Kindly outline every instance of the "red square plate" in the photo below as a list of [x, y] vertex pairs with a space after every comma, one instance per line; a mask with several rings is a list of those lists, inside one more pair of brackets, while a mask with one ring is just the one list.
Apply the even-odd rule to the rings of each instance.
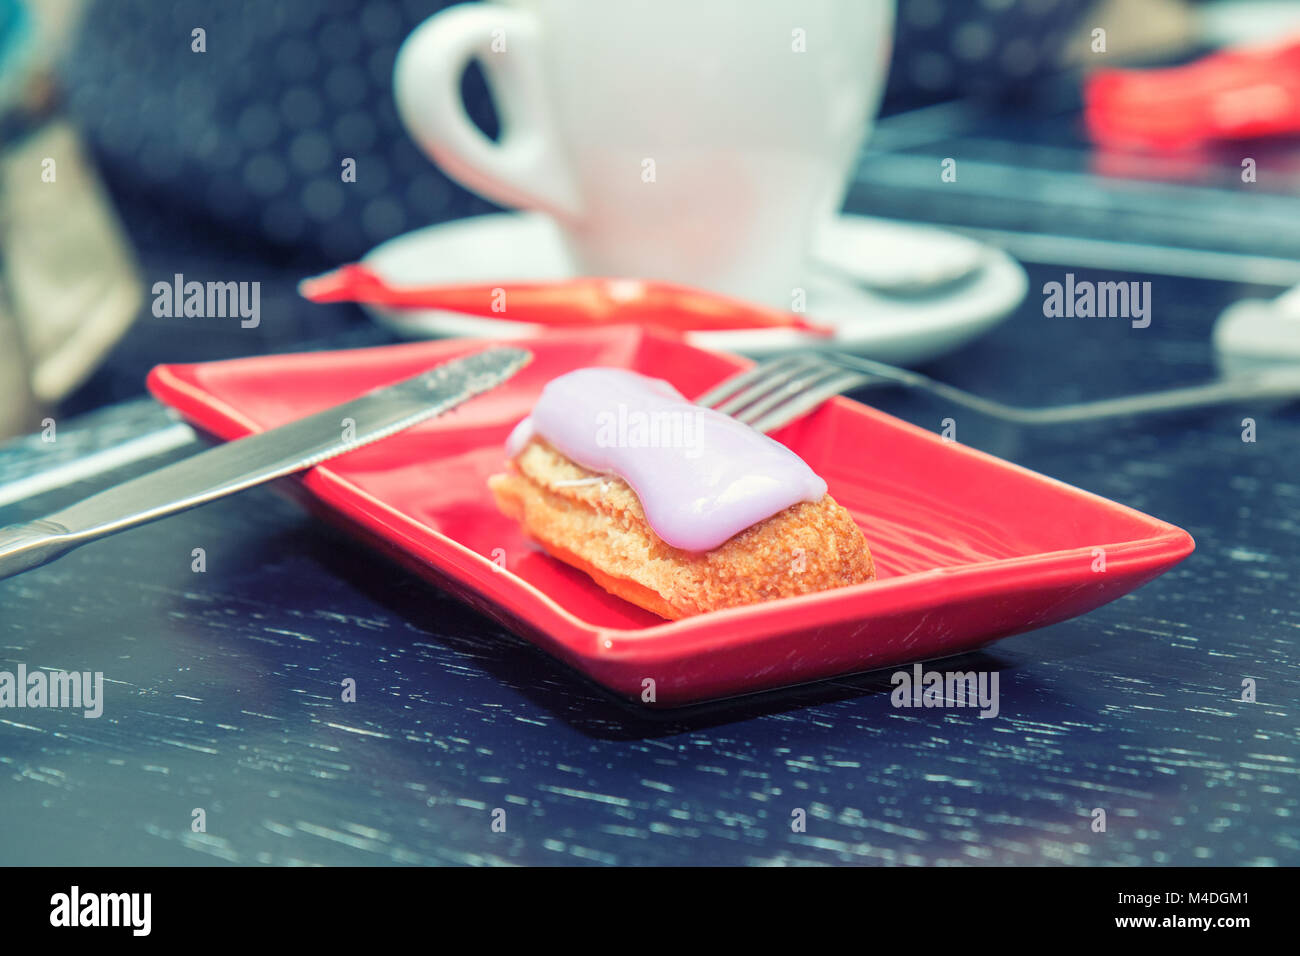
[[[626, 367], [670, 381], [690, 397], [750, 363], [628, 326], [581, 332], [552, 332], [529, 341], [535, 361], [504, 385], [433, 421], [319, 465], [300, 480], [309, 502], [609, 689], [639, 701], [646, 678], [654, 680], [657, 706], [673, 706], [964, 652], [1005, 636], [1068, 619], [1116, 599], [1165, 571], [1194, 550], [1191, 536], [1175, 526], [938, 436], [853, 401], [837, 398], [774, 435], [808, 461], [864, 530], [877, 563], [878, 581], [668, 622], [606, 593], [583, 574], [541, 553], [494, 505], [485, 480], [504, 465], [503, 443], [512, 426], [529, 412], [544, 383], [564, 372], [593, 364]], [[208, 433], [228, 440], [287, 422], [488, 344], [463, 338], [352, 351], [257, 357], [205, 364], [159, 366], [148, 378], [152, 393]], [[1105, 550], [1105, 571], [1094, 571], [1097, 548]]]

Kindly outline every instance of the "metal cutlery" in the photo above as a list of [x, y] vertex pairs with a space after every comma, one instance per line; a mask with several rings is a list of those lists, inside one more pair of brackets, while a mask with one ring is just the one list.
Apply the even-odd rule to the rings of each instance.
[[446, 363], [399, 382], [370, 391], [361, 397], [273, 429], [220, 445], [108, 489], [71, 506], [37, 520], [0, 529], [0, 578], [38, 567], [83, 544], [312, 467], [332, 457], [382, 439], [441, 414], [508, 379], [532, 358], [526, 350], [510, 347], [495, 347]]

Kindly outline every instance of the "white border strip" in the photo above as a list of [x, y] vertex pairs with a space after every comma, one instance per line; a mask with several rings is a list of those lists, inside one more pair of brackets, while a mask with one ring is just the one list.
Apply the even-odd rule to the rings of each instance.
[[940, 227], [998, 246], [1022, 261], [1067, 267], [1086, 267], [1192, 278], [1210, 279], [1242, 284], [1258, 284], [1286, 288], [1300, 283], [1300, 261], [1283, 258], [1057, 235], [1018, 232], [935, 223]]
[[121, 466], [175, 449], [196, 440], [198, 436], [189, 425], [178, 423], [129, 440], [123, 443], [53, 467], [40, 473], [0, 486], [0, 507], [101, 474]]

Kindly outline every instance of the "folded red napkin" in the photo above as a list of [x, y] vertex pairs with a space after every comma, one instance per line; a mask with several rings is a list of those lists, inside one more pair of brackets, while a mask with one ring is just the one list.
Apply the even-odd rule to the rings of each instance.
[[806, 321], [795, 314], [771, 309], [697, 289], [641, 279], [587, 278], [550, 282], [507, 282], [419, 287], [395, 287], [363, 264], [350, 264], [301, 282], [298, 290], [307, 299], [320, 303], [347, 301], [399, 308], [443, 309], [488, 318], [554, 326], [636, 323], [677, 332], [785, 328], [822, 336], [832, 335], [832, 329]]

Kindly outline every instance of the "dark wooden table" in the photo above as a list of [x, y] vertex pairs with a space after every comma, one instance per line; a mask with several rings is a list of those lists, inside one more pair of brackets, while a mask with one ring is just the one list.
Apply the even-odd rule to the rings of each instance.
[[[656, 717], [620, 703], [485, 618], [314, 520], [271, 490], [258, 490], [85, 548], [43, 569], [0, 583], [0, 670], [41, 667], [105, 672], [107, 702], [99, 720], [58, 709], [0, 711], [0, 862], [76, 864], [695, 863], [1235, 864], [1300, 862], [1297, 556], [1300, 552], [1300, 415], [1294, 407], [1242, 407], [1050, 430], [1020, 430], [887, 389], [858, 396], [935, 431], [952, 415], [960, 440], [1181, 525], [1198, 540], [1196, 554], [1160, 580], [1083, 618], [1006, 640], [959, 663], [1001, 672], [1001, 715], [987, 720], [963, 709], [899, 710], [891, 707], [887, 671]], [[926, 369], [935, 376], [1003, 400], [1033, 405], [1096, 398], [1195, 381], [1213, 374], [1207, 336], [1214, 316], [1238, 296], [1270, 292], [1219, 282], [1107, 273], [1106, 277], [1153, 281], [1154, 322], [1141, 330], [1121, 320], [1044, 318], [1039, 290], [1067, 267], [1033, 266], [1027, 303], [995, 333]], [[53, 445], [29, 439], [0, 449], [0, 486], [158, 417], [126, 404], [62, 426]], [[2, 522], [36, 516], [145, 466], [139, 465], [7, 506]], [[1257, 442], [1242, 442], [1242, 418], [1256, 420]], [[357, 702], [339, 700], [345, 678], [357, 681]], [[192, 571], [192, 549], [206, 550], [206, 573]], [[1257, 702], [1241, 701], [1245, 678], [1255, 680]], [[206, 833], [191, 830], [194, 809], [206, 811]], [[1094, 808], [1106, 810], [1106, 832], [1092, 831]], [[791, 831], [795, 811], [807, 811], [806, 833]], [[505, 832], [492, 828], [496, 809], [505, 810]]]

